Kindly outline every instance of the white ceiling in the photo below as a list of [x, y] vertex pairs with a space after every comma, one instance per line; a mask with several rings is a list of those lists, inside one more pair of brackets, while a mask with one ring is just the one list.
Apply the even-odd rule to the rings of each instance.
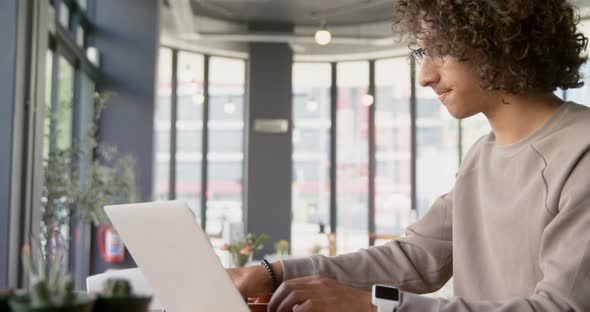
[[279, 22], [292, 23], [298, 25], [318, 25], [324, 18], [329, 25], [353, 25], [390, 20], [392, 16], [394, 0], [191, 0], [194, 14], [235, 21], [244, 22], [260, 21], [267, 22]]
[[[166, 44], [214, 54], [237, 53], [242, 56], [247, 55], [247, 41], [256, 36], [248, 31], [247, 22], [283, 22], [295, 24], [295, 35], [285, 34], [280, 40], [287, 41], [298, 55], [328, 56], [390, 52], [395, 49], [405, 51], [406, 45], [392, 40], [391, 19], [394, 0], [164, 0], [165, 5], [162, 15], [162, 42]], [[328, 27], [335, 37], [333, 43], [327, 46], [320, 46], [311, 41], [322, 17], [326, 19]], [[574, 5], [580, 7], [583, 16], [590, 19], [590, 0], [570, 0]], [[377, 38], [382, 38], [380, 44], [367, 43], [367, 40], [373, 41]]]

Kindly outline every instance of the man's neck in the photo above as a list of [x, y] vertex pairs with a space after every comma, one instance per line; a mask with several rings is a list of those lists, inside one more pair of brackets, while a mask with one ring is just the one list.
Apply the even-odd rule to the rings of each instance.
[[489, 110], [484, 112], [489, 121], [498, 144], [503, 145], [514, 144], [526, 138], [542, 127], [553, 115], [559, 108], [563, 101], [554, 95], [550, 93], [549, 94], [531, 95], [513, 95], [504, 97], [504, 102], [498, 103]]

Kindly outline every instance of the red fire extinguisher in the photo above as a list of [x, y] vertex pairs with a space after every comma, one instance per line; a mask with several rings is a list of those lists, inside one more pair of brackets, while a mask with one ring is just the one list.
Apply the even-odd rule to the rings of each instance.
[[125, 247], [119, 235], [113, 227], [109, 225], [99, 227], [98, 232], [98, 241], [99, 249], [103, 259], [107, 262], [112, 263], [123, 262], [125, 257]]

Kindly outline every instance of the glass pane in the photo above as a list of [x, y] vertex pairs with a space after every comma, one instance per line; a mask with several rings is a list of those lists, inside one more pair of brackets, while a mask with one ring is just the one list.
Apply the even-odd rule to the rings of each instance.
[[88, 4], [88, 0], [78, 0], [79, 7], [84, 11], [88, 10], [87, 9]]
[[491, 130], [491, 128], [487, 118], [482, 113], [476, 115], [463, 120], [462, 120], [461, 124], [462, 128], [462, 153], [461, 157], [463, 160], [469, 150], [476, 141], [482, 136], [488, 134]]
[[57, 147], [60, 149], [66, 149], [71, 147], [72, 141], [72, 125], [74, 93], [74, 68], [66, 59], [60, 56], [59, 63], [59, 85], [58, 104], [56, 113], [57, 123], [57, 130], [56, 134], [57, 142]]
[[[568, 90], [567, 95], [567, 100], [571, 101], [588, 106], [590, 106], [590, 61], [583, 66], [582, 70], [582, 74], [583, 80], [585, 84], [582, 88]], [[580, 24], [579, 29], [583, 32], [586, 37], [590, 38], [590, 20], [585, 20]], [[590, 53], [590, 48], [586, 51]]]
[[388, 240], [388, 236], [401, 234], [413, 219], [411, 207], [411, 120], [410, 111], [411, 81], [410, 66], [406, 58], [397, 58], [386, 60], [377, 61], [375, 65], [376, 101], [375, 125], [376, 133], [376, 180], [375, 217], [376, 233], [384, 238], [378, 244]]
[[178, 119], [176, 125], [177, 136], [176, 169], [176, 199], [185, 201], [193, 210], [200, 220], [201, 172], [202, 148], [200, 142], [203, 119], [202, 120], [203, 102], [201, 99], [203, 93], [204, 73], [204, 59], [203, 55], [185, 52], [178, 52], [178, 85], [177, 89], [178, 99]]
[[52, 114], [52, 90], [53, 82], [52, 78], [53, 72], [53, 52], [49, 49], [46, 54], [46, 62], [45, 85], [45, 110], [43, 150], [43, 157], [45, 160], [49, 156], [50, 148], [50, 142]]
[[70, 11], [69, 7], [62, 1], [60, 6], [59, 9], [60, 22], [64, 28], [69, 29]]
[[154, 163], [154, 187], [153, 185], [154, 200], [167, 200], [169, 197], [169, 187], [170, 171], [169, 173], [170, 157], [171, 101], [172, 91], [171, 93], [172, 81], [172, 50], [162, 47], [159, 51], [158, 80], [157, 97], [154, 119], [155, 137], [154, 148], [155, 152]]
[[369, 236], [368, 229], [368, 117], [369, 107], [363, 104], [363, 98], [367, 93], [369, 81], [369, 69], [368, 62], [349, 62], [338, 64], [337, 71], [338, 100], [337, 107], [337, 203], [338, 210], [337, 215], [337, 253], [345, 253], [368, 247]]
[[243, 60], [213, 57], [210, 60], [209, 109], [209, 121], [208, 126], [209, 134], [208, 173], [207, 213], [207, 232], [211, 234], [220, 234], [224, 222], [242, 222], [243, 161], [243, 154], [245, 79], [245, 64]]
[[437, 95], [429, 88], [424, 88], [417, 86], [417, 157], [416, 161], [417, 171], [416, 184], [418, 217], [423, 216], [437, 198], [451, 190], [454, 184], [459, 165], [458, 120], [454, 119], [438, 99]]
[[[45, 156], [43, 170], [44, 186], [42, 190], [43, 195], [41, 199], [42, 213], [47, 214], [48, 218], [43, 218], [41, 225], [41, 245], [46, 247], [45, 252], [57, 247], [65, 249], [65, 255], [68, 255], [69, 221], [69, 215], [62, 199], [64, 186], [63, 177], [70, 174], [68, 165], [72, 144], [72, 138], [74, 74], [74, 68], [66, 59], [60, 56], [57, 71], [59, 81], [52, 81], [46, 83], [50, 90], [53, 83], [58, 83], [57, 102], [49, 105], [45, 119], [45, 132], [46, 139], [44, 148], [49, 149], [42, 152]], [[45, 235], [50, 234], [47, 226], [58, 230], [59, 234], [50, 238]], [[51, 65], [47, 65], [46, 71], [55, 70]], [[48, 80], [52, 80], [53, 76], [46, 72]], [[49, 101], [51, 90], [45, 95]], [[52, 57], [48, 52], [47, 59]]]
[[[293, 155], [292, 212], [291, 239], [291, 251], [294, 256], [303, 256], [315, 253], [321, 253], [328, 254], [328, 238], [330, 218], [330, 138], [331, 120], [330, 113], [331, 97], [330, 93], [331, 83], [331, 65], [318, 63], [296, 63], [293, 67]], [[324, 233], [320, 233], [320, 227], [324, 227]]]
[[76, 41], [79, 46], [83, 48], [84, 46], [85, 35], [85, 31], [83, 27], [80, 25], [78, 25], [78, 27], [76, 35]]

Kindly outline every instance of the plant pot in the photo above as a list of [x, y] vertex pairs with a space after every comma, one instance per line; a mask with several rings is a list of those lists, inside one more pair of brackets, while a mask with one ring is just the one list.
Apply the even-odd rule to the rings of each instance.
[[11, 311], [8, 304], [8, 301], [13, 294], [13, 291], [9, 289], [0, 289], [0, 312], [7, 312]]
[[34, 307], [31, 308], [29, 298], [26, 296], [14, 296], [9, 299], [9, 305], [12, 312], [93, 312], [94, 300], [87, 298], [78, 299], [77, 302], [71, 305], [63, 306]]
[[135, 296], [131, 297], [110, 298], [98, 297], [96, 301], [95, 300], [94, 312], [147, 312], [152, 298], [151, 297]]
[[241, 267], [245, 267], [246, 265], [247, 264], [251, 262], [253, 257], [253, 253], [246, 255], [239, 253], [236, 253], [232, 254], [232, 261], [233, 267], [239, 268]]

